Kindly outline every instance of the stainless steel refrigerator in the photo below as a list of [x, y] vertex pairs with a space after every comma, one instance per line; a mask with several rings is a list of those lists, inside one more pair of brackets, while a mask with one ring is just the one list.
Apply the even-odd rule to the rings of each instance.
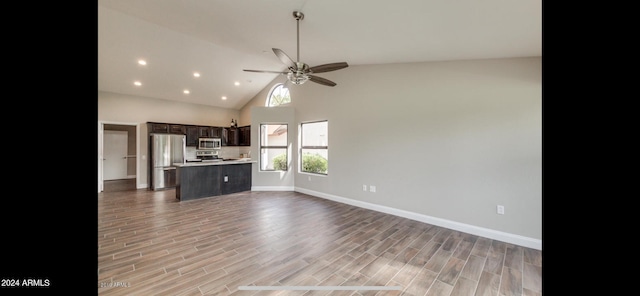
[[152, 184], [151, 189], [154, 190], [166, 189], [176, 187], [176, 168], [173, 163], [185, 163], [185, 153], [186, 135], [169, 134], [151, 134], [150, 138], [151, 164], [151, 178]]

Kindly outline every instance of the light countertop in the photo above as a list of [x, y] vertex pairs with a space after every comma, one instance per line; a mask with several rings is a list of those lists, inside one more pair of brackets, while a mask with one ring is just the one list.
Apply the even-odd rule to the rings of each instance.
[[206, 161], [198, 162], [176, 163], [173, 164], [174, 166], [179, 167], [190, 167], [199, 166], [220, 165], [245, 164], [246, 163], [257, 163], [257, 161], [250, 158], [238, 158], [240, 159], [228, 160]]

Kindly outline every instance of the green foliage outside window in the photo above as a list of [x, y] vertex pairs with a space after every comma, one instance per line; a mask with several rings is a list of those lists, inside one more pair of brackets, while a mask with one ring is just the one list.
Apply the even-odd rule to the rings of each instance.
[[[312, 173], [327, 174], [328, 161], [323, 157], [317, 154], [305, 153], [302, 158], [302, 171]], [[287, 161], [286, 152], [273, 158], [273, 164], [274, 170], [280, 170], [287, 171]]]
[[286, 153], [283, 153], [273, 158], [274, 170], [281, 170], [286, 171], [287, 169], [287, 160]]
[[305, 153], [302, 157], [302, 171], [312, 173], [327, 174], [327, 166], [328, 162], [325, 158], [320, 155], [316, 154]]
[[291, 102], [291, 99], [290, 94], [288, 88], [285, 88], [283, 84], [279, 83], [281, 84], [276, 84], [269, 94], [267, 102], [267, 106], [271, 107], [289, 103]]
[[290, 103], [291, 101], [291, 100], [290, 96], [285, 96], [278, 94], [276, 95], [272, 95], [270, 101], [270, 106], [277, 106], [283, 104]]

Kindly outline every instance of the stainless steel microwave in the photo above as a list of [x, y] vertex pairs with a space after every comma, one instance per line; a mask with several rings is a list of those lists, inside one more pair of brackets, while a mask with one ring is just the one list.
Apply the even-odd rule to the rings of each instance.
[[198, 141], [198, 150], [210, 150], [221, 149], [221, 139], [219, 138], [199, 138]]

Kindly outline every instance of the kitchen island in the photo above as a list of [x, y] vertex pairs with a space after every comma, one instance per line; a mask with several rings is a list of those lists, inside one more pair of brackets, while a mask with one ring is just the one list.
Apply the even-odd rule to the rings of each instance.
[[252, 164], [258, 162], [248, 159], [240, 159], [236, 160], [227, 160], [179, 163], [173, 164], [177, 168], [176, 177], [176, 198], [181, 201], [203, 198], [251, 190], [251, 180]]

